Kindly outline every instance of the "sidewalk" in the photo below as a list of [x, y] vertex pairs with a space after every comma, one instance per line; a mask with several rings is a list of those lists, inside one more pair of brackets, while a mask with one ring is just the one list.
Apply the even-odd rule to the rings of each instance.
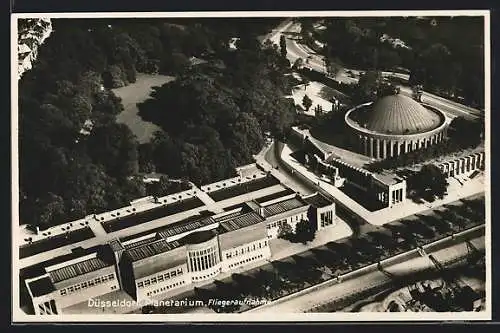
[[[211, 207], [216, 203], [207, 193], [203, 191], [198, 187], [196, 185], [192, 184], [193, 188], [194, 191], [195, 189], [196, 195], [202, 202], [203, 202], [205, 206]], [[224, 211], [220, 208], [216, 207], [213, 209], [217, 210], [218, 213]]]

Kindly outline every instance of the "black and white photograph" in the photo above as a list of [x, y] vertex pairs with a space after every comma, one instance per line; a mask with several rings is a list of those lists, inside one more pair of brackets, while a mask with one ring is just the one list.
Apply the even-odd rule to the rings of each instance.
[[490, 16], [487, 10], [431, 11], [241, 12], [195, 12], [12, 14], [12, 261], [12, 313], [14, 322], [113, 322], [322, 321], [491, 320], [490, 63]]

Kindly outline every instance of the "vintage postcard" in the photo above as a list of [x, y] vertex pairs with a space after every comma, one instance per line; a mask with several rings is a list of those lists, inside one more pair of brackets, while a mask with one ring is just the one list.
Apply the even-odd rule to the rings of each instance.
[[491, 319], [490, 196], [490, 22], [489, 11], [465, 10], [457, 11], [249, 12], [12, 14], [12, 170], [13, 322], [200, 322], [485, 320]]

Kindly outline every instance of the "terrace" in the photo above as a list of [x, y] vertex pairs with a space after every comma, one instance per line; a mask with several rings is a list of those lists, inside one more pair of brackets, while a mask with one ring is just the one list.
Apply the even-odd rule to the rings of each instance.
[[290, 199], [278, 202], [264, 207], [264, 213], [265, 217], [273, 216], [278, 214], [292, 210], [298, 208], [303, 207], [307, 205], [304, 201], [299, 199], [298, 197], [295, 197]]
[[294, 191], [288, 188], [284, 190], [279, 192], [268, 195], [255, 199], [256, 202], [260, 204], [274, 200], [291, 194], [295, 193]]
[[303, 198], [305, 202], [317, 208], [321, 208], [326, 207], [332, 204], [334, 204], [324, 196], [318, 193], [317, 194], [304, 198]]
[[70, 279], [77, 276], [82, 275], [110, 266], [110, 264], [106, 262], [99, 258], [92, 258], [87, 260], [75, 263], [55, 270], [50, 272], [49, 273], [51, 280], [55, 283]]
[[95, 237], [95, 236], [90, 227], [86, 226], [86, 227], [76, 230], [69, 231], [63, 234], [60, 234], [40, 240], [27, 244], [21, 245], [19, 249], [19, 255], [21, 259], [35, 255], [44, 252], [56, 249], [68, 245], [86, 240]]
[[169, 242], [164, 239], [162, 239], [155, 242], [143, 245], [143, 246], [136, 247], [127, 251], [132, 261], [137, 261], [157, 255], [174, 249], [182, 245], [177, 241]]
[[[151, 234], [151, 237], [161, 237], [160, 233], [169, 229], [173, 225], [181, 224], [184, 223], [188, 223], [192, 221], [197, 221], [203, 219], [205, 216], [198, 214], [174, 223], [173, 224], [159, 227], [128, 236], [120, 238], [120, 241], [127, 244], [126, 246], [130, 245], [130, 248], [136, 242], [143, 241], [138, 239], [146, 236]], [[148, 242], [143, 242], [146, 243]]]
[[167, 226], [161, 231], [159, 231], [159, 235], [164, 238], [172, 237], [181, 234], [187, 233], [210, 225], [216, 223], [212, 217], [201, 218], [201, 220], [199, 216], [195, 216], [197, 217], [185, 219]]
[[255, 212], [251, 212], [245, 213], [238, 212], [237, 214], [231, 214], [228, 216], [222, 217], [219, 219], [214, 219], [221, 224], [217, 230], [221, 233], [229, 232], [233, 231], [253, 225], [264, 221], [264, 218]]
[[268, 176], [260, 178], [239, 184], [209, 192], [209, 196], [216, 202], [248, 193], [256, 191], [279, 184], [278, 180], [272, 176], [268, 175]]
[[157, 207], [146, 211], [133, 213], [133, 214], [122, 218], [118, 217], [114, 220], [111, 221], [101, 222], [103, 229], [108, 233], [114, 232], [145, 223], [161, 218], [181, 212], [190, 210], [204, 205], [202, 201], [197, 197], [193, 197]]

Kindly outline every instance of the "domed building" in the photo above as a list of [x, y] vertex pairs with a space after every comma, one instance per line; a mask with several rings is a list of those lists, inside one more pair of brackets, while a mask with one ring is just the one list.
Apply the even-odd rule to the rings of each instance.
[[346, 123], [353, 133], [352, 142], [354, 149], [370, 157], [378, 159], [384, 159], [426, 147], [442, 141], [447, 127], [446, 117], [443, 112], [430, 106], [421, 104], [409, 97], [399, 94], [381, 97], [374, 102], [367, 103], [357, 106], [346, 113], [345, 118]]

